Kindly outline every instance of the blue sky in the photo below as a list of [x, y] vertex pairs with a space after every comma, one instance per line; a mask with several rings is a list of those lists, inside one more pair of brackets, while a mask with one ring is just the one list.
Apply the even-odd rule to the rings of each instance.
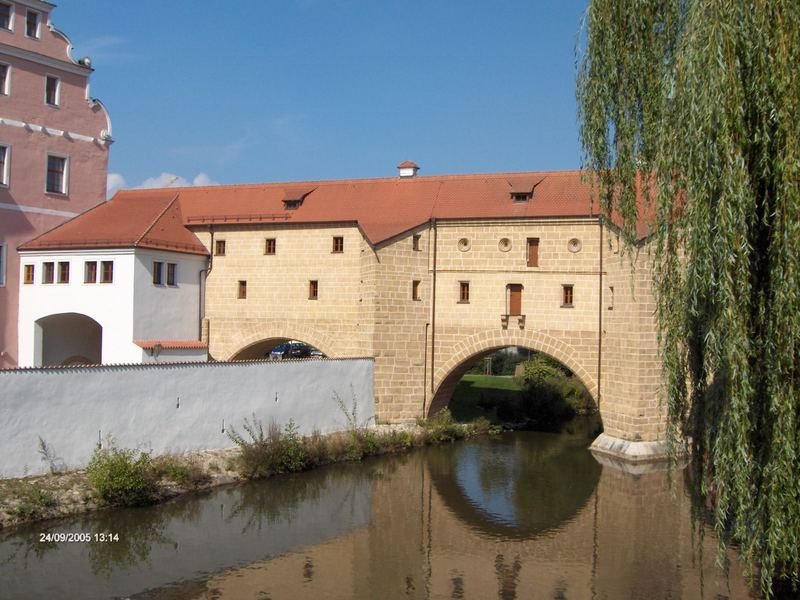
[[104, 101], [111, 114], [115, 143], [111, 148], [109, 171], [123, 178], [127, 187], [166, 182], [163, 173], [182, 178], [174, 182], [223, 183], [394, 176], [397, 163], [410, 158], [422, 167], [421, 174], [561, 169], [578, 168], [580, 155], [576, 124], [574, 46], [586, 0], [477, 2], [473, 1], [271, 0], [229, 2], [140, 0], [134, 3], [103, 0], [63, 0], [52, 15], [54, 24], [72, 39], [75, 58], [87, 55], [93, 59], [92, 94]]

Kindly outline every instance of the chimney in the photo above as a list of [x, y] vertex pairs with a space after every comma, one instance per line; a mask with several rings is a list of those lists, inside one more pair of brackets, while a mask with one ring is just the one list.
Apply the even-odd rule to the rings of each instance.
[[398, 165], [399, 175], [402, 178], [411, 178], [416, 176], [419, 167], [416, 163], [407, 160]]

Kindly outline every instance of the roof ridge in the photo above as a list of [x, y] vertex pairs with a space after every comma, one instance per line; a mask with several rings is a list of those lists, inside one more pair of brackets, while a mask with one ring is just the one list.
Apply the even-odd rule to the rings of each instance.
[[166, 206], [161, 210], [151, 223], [144, 231], [141, 236], [134, 241], [133, 244], [134, 247], [138, 246], [141, 241], [145, 238], [150, 231], [156, 224], [166, 212], [175, 202], [178, 198], [179, 194], [176, 193], [172, 200], [168, 202]]
[[144, 188], [122, 189], [117, 193], [125, 195], [132, 195], [150, 192], [159, 192], [168, 190], [181, 191], [202, 191], [238, 188], [245, 189], [294, 185], [319, 185], [323, 184], [336, 185], [351, 183], [396, 182], [407, 183], [417, 181], [481, 178], [501, 178], [511, 176], [537, 175], [546, 176], [558, 176], [584, 172], [586, 169], [569, 169], [565, 170], [533, 171], [514, 171], [495, 173], [474, 173], [430, 175], [419, 175], [401, 180], [398, 176], [391, 176], [375, 178], [352, 178], [281, 181], [235, 184], [224, 184], [204, 186], [186, 186], [163, 188]]

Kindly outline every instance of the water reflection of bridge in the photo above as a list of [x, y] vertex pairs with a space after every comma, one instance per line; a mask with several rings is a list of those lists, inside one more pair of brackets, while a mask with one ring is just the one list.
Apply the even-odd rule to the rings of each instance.
[[338, 465], [298, 476], [214, 491], [204, 496], [182, 498], [160, 507], [102, 513], [55, 525], [58, 531], [119, 532], [121, 543], [101, 545], [64, 544], [46, 548], [36, 544], [34, 533], [23, 531], [0, 540], [0, 578], [12, 598], [59, 597], [67, 590], [81, 589], [84, 597], [129, 596], [142, 599], [337, 598], [571, 598], [750, 598], [734, 559], [729, 581], [714, 567], [716, 543], [712, 535], [693, 541], [689, 499], [683, 494], [681, 476], [675, 476], [672, 490], [665, 473], [657, 472], [634, 476], [598, 465], [576, 437], [516, 434], [497, 439], [462, 443], [351, 465]]

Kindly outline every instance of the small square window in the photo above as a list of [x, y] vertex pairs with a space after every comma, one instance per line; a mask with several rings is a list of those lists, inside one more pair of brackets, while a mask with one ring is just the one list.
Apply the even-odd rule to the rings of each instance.
[[101, 283], [113, 283], [113, 261], [101, 261]]
[[97, 283], [97, 261], [86, 261], [84, 265], [84, 283]]
[[45, 99], [46, 104], [52, 106], [58, 106], [60, 103], [60, 82], [59, 78], [48, 75], [46, 76]]
[[58, 262], [58, 283], [69, 283], [70, 262]]
[[420, 245], [421, 235], [417, 234], [412, 236], [412, 250], [416, 251], [420, 251], [421, 249]]
[[562, 288], [563, 292], [562, 303], [561, 307], [573, 307], [573, 290], [574, 286], [570, 284], [571, 285], [563, 285]]
[[276, 252], [276, 238], [267, 238], [265, 241], [265, 255], [274, 255]]
[[38, 39], [40, 34], [41, 14], [28, 8], [26, 16], [26, 36], [31, 38]]
[[8, 64], [0, 64], [0, 95], [9, 95], [10, 67]]
[[34, 284], [35, 268], [33, 264], [29, 264], [24, 266], [24, 273], [23, 280], [24, 284]]
[[526, 202], [530, 200], [533, 194], [527, 193], [513, 193], [512, 196], [513, 201], [516, 203]]
[[43, 262], [42, 283], [45, 284], [52, 284], [54, 281], [54, 262]]
[[237, 299], [247, 299], [247, 282], [244, 280], [239, 280], [238, 283], [238, 290]]
[[341, 236], [334, 236], [333, 238], [332, 253], [342, 253], [344, 245], [344, 238]]
[[167, 263], [167, 277], [166, 282], [168, 286], [177, 286], [176, 280], [177, 281], [176, 275], [177, 269], [177, 263]]
[[459, 282], [460, 290], [459, 303], [469, 303], [470, 297], [469, 282], [465, 281]]
[[412, 283], [412, 300], [420, 300], [420, 285], [421, 281], [419, 280], [413, 280]]
[[0, 28], [8, 30], [12, 30], [12, 14], [13, 16], [12, 7], [10, 4], [4, 2], [0, 2]]
[[309, 283], [309, 300], [318, 300], [318, 280], [311, 280]]
[[217, 240], [215, 243], [215, 256], [225, 256], [226, 252], [226, 240]]
[[153, 276], [153, 285], [163, 285], [163, 262], [158, 261], [154, 261], [152, 270]]
[[47, 160], [47, 167], [46, 190], [48, 193], [63, 194], [67, 194], [67, 159], [59, 156], [48, 155]]
[[10, 150], [8, 146], [0, 145], [0, 186], [8, 186], [9, 181], [10, 159]]

